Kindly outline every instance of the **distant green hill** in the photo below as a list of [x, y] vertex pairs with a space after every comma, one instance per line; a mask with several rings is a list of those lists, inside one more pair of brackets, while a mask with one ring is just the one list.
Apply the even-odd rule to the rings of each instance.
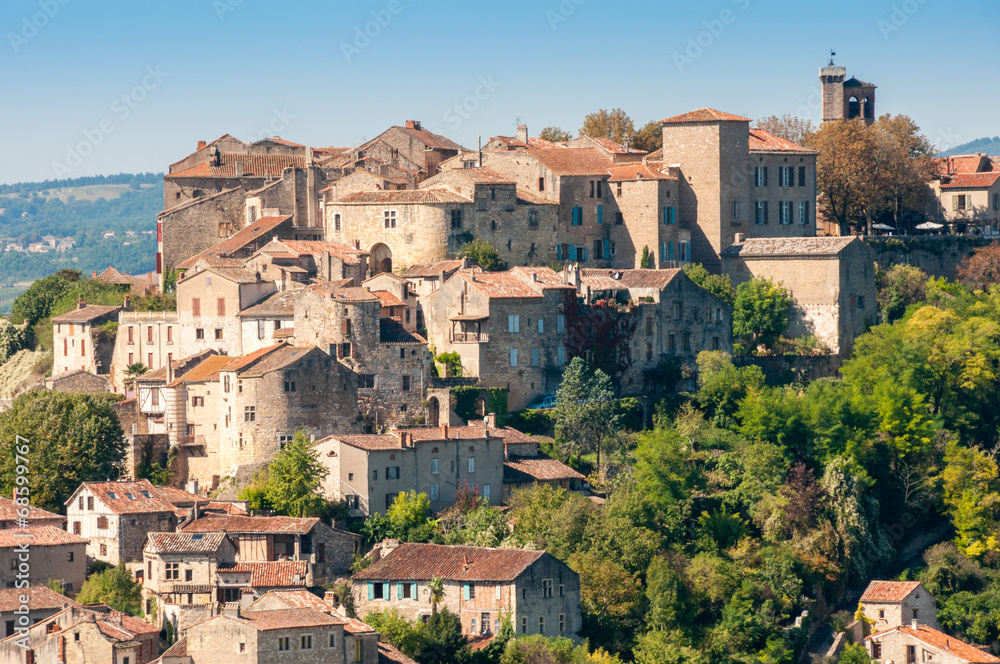
[[952, 148], [948, 150], [941, 152], [936, 156], [947, 156], [980, 153], [985, 153], [991, 156], [1000, 156], [1000, 137], [984, 137]]

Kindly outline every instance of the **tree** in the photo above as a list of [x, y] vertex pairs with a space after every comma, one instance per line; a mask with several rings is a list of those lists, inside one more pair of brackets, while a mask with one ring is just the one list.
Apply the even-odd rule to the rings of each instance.
[[572, 134], [554, 126], [549, 126], [542, 129], [539, 135], [541, 139], [555, 143], [563, 143], [573, 139]]
[[127, 367], [125, 383], [126, 388], [130, 390], [133, 388], [136, 378], [143, 375], [148, 372], [148, 367], [140, 362], [132, 364]]
[[733, 286], [729, 275], [718, 275], [709, 273], [700, 263], [687, 263], [683, 268], [686, 275], [698, 286], [710, 292], [730, 306], [734, 305], [736, 294], [736, 290]]
[[133, 616], [143, 616], [141, 587], [134, 581], [131, 574], [124, 563], [91, 575], [83, 584], [76, 598], [81, 604], [106, 604], [114, 609]]
[[405, 541], [424, 541], [429, 538], [431, 524], [429, 518], [431, 507], [430, 500], [426, 494], [412, 491], [399, 493], [395, 498], [393, 503], [388, 509], [387, 514], [394, 536]]
[[839, 660], [840, 664], [870, 664], [872, 659], [863, 645], [859, 644], [848, 644], [841, 653]]
[[459, 254], [462, 257], [468, 257], [470, 261], [481, 267], [487, 271], [501, 271], [506, 269], [506, 265], [496, 248], [486, 240], [472, 239], [461, 247]]
[[730, 423], [731, 419], [736, 413], [743, 398], [752, 390], [759, 390], [764, 387], [765, 382], [762, 370], [756, 365], [738, 368], [733, 365], [731, 356], [721, 351], [701, 351], [697, 357], [699, 390], [697, 397], [698, 404], [718, 425], [723, 426]]
[[813, 133], [814, 128], [810, 120], [787, 114], [780, 116], [772, 115], [761, 118], [756, 122], [754, 128], [762, 130], [801, 146], [809, 135]]
[[597, 465], [600, 469], [601, 446], [618, 431], [620, 418], [610, 378], [601, 370], [592, 371], [583, 358], [577, 356], [568, 365], [557, 393], [556, 422], [555, 426], [556, 436], [563, 450], [577, 455], [594, 450], [597, 456]]
[[394, 609], [384, 612], [369, 613], [364, 618], [364, 622], [374, 628], [379, 634], [381, 639], [393, 645], [409, 657], [416, 657], [426, 644], [422, 625], [408, 621]]
[[792, 298], [786, 289], [769, 279], [756, 277], [749, 281], [742, 283], [737, 289], [734, 303], [733, 324], [734, 335], [746, 340], [752, 348], [762, 345], [770, 349], [778, 339], [788, 323], [788, 311], [792, 303]]
[[21, 461], [15, 462], [17, 455], [28, 458], [27, 486], [32, 505], [53, 511], [60, 511], [71, 494], [83, 481], [104, 481], [118, 478], [126, 447], [123, 432], [117, 415], [111, 406], [119, 396], [39, 391], [24, 393], [15, 399], [10, 409], [0, 414], [0, 487], [4, 495], [9, 496], [15, 486], [21, 486], [16, 469], [25, 465]]
[[959, 265], [957, 271], [958, 279], [974, 290], [986, 290], [991, 286], [1000, 282], [1000, 246], [995, 243], [977, 248], [973, 254], [963, 259]]
[[[883, 322], [890, 323], [902, 317], [908, 306], [922, 302], [926, 296], [926, 284], [928, 277], [920, 268], [911, 265], [901, 264], [894, 264], [887, 270], [878, 269], [876, 273], [877, 298]], [[967, 263], [963, 262], [958, 268], [961, 279], [963, 266]], [[997, 256], [997, 266], [1000, 270], [1000, 252]], [[1000, 271], [996, 274], [1000, 277]]]
[[462, 627], [460, 618], [445, 608], [439, 612], [433, 612], [424, 626], [424, 643], [414, 658], [419, 664], [438, 664], [444, 662], [461, 662], [466, 656], [466, 640], [462, 633]]
[[653, 152], [661, 148], [663, 135], [661, 126], [658, 121], [650, 121], [641, 127], [634, 135], [631, 146], [636, 149], [648, 152]]
[[431, 578], [427, 585], [430, 594], [429, 599], [432, 605], [432, 613], [437, 613], [438, 604], [443, 600], [444, 594], [444, 586], [442, 578], [438, 576]]
[[71, 283], [61, 275], [54, 274], [33, 282], [31, 286], [17, 297], [13, 303], [11, 311], [14, 316], [22, 319], [30, 325], [50, 316], [56, 302], [71, 290]]
[[580, 131], [580, 136], [588, 136], [592, 138], [606, 138], [623, 145], [631, 143], [632, 138], [635, 133], [633, 122], [625, 112], [619, 108], [609, 110], [601, 109], [586, 116]]
[[327, 502], [320, 493], [322, 482], [330, 472], [319, 460], [318, 453], [311, 445], [304, 431], [295, 432], [292, 440], [275, 457], [268, 468], [265, 492], [268, 501], [279, 514], [298, 517], [315, 516], [324, 510]]
[[640, 269], [653, 269], [653, 257], [648, 246], [649, 245], [644, 245], [643, 248], [640, 261]]

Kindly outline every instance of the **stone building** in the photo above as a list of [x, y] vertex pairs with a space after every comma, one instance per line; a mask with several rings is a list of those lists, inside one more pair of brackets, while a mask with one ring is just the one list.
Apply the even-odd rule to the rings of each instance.
[[[382, 309], [381, 316], [395, 319], [408, 331], [415, 332], [418, 328], [418, 319], [417, 312], [420, 310], [418, 304], [419, 299], [415, 292], [411, 283], [406, 277], [389, 272], [384, 272], [362, 282], [360, 286], [379, 297]], [[397, 310], [387, 314], [386, 309], [394, 306]]]
[[165, 367], [167, 363], [181, 357], [179, 316], [177, 311], [131, 311], [126, 309], [118, 312], [118, 328], [112, 354], [110, 378], [113, 389], [124, 392], [128, 373], [128, 367], [138, 363], [143, 364], [149, 372]]
[[472, 267], [468, 258], [448, 260], [435, 263], [410, 266], [398, 274], [405, 279], [416, 296], [416, 329], [422, 333], [426, 330], [426, 314], [425, 307], [426, 297], [439, 288], [459, 269]]
[[[541, 452], [535, 439], [508, 426], [501, 430], [505, 436], [505, 456], [503, 476], [503, 501], [507, 503], [513, 491], [529, 488], [536, 485], [547, 485], [566, 490], [578, 490], [582, 488], [582, 483], [585, 478], [582, 474]], [[487, 423], [495, 420], [495, 416], [491, 415], [487, 417]]]
[[898, 626], [869, 636], [864, 639], [864, 645], [870, 657], [879, 664], [900, 663], [933, 662], [937, 664], [993, 664], [1000, 663], [1000, 658], [926, 625], [919, 625], [913, 620], [913, 624]]
[[732, 353], [732, 314], [730, 306], [708, 291], [698, 286], [680, 269], [658, 270], [608, 270], [582, 269], [577, 272], [568, 267], [566, 280], [577, 285], [582, 304], [575, 318], [570, 321], [572, 354], [586, 355], [595, 352], [616, 353], [619, 373], [613, 376], [622, 392], [644, 394], [662, 389], [674, 390], [673, 384], [659, 384], [658, 372], [665, 361], [676, 360], [678, 364], [694, 367], [698, 353], [705, 350], [715, 350]]
[[478, 377], [482, 385], [507, 388], [509, 409], [513, 411], [526, 407], [536, 396], [555, 391], [566, 361], [567, 321], [576, 311], [576, 290], [550, 268], [517, 267], [504, 272], [486, 272], [478, 268], [462, 269], [429, 296], [422, 298], [429, 340], [438, 353], [457, 352], [460, 356], [465, 376]]
[[[26, 627], [43, 620], [71, 606], [79, 608], [79, 603], [42, 585], [35, 585], [25, 588], [6, 588], [0, 589], [0, 614], [3, 620], [0, 640], [15, 634], [18, 626]], [[22, 605], [27, 605], [27, 613], [14, 613], [21, 610]], [[26, 623], [19, 625], [22, 616], [26, 616]], [[21, 599], [24, 595], [28, 598], [25, 603]], [[0, 653], [4, 652], [1, 644]]]
[[[20, 523], [26, 522], [28, 527], [52, 526], [63, 530], [67, 518], [32, 505], [24, 506], [17, 505], [13, 500], [0, 496], [0, 530], [11, 529], [20, 527]], [[27, 516], [22, 516], [21, 511], [27, 509]]]
[[100, 283], [115, 284], [123, 286], [127, 286], [132, 296], [146, 296], [158, 290], [158, 283], [154, 273], [150, 272], [143, 275], [127, 275], [122, 273], [110, 265], [104, 272], [100, 273], [92, 272], [92, 279]]
[[[135, 434], [166, 434], [168, 430], [165, 418], [167, 406], [167, 386], [178, 376], [182, 376], [210, 356], [217, 355], [212, 349], [180, 359], [172, 359], [169, 370], [167, 366], [147, 372], [135, 378], [132, 390], [135, 407]], [[127, 435], [132, 432], [126, 431]], [[123, 429], [125, 424], [123, 419]]]
[[940, 628], [936, 618], [936, 607], [935, 598], [919, 582], [871, 581], [859, 601], [866, 619], [870, 623], [872, 632], [878, 632], [908, 624], [916, 619], [921, 624]]
[[247, 260], [245, 266], [251, 272], [259, 273], [263, 279], [274, 281], [279, 290], [284, 290], [314, 279], [320, 281], [332, 281], [351, 280], [353, 285], [360, 285], [369, 275], [369, 254], [356, 248], [322, 241], [280, 240], [276, 237], [262, 247]]
[[147, 664], [158, 656], [159, 629], [139, 619], [111, 609], [105, 605], [80, 606], [72, 601], [69, 606], [31, 625], [26, 632], [0, 642], [0, 664], [45, 664], [49, 663], [72, 664], [91, 664], [95, 662], [112, 662], [116, 664]]
[[463, 634], [469, 636], [494, 635], [498, 633], [502, 616], [509, 613], [512, 624], [518, 635], [541, 634], [547, 637], [567, 637], [575, 640], [582, 625], [579, 575], [547, 552], [495, 548], [408, 543], [386, 540], [380, 548], [381, 558], [351, 578], [355, 610], [362, 614], [393, 609], [409, 620], [421, 620], [433, 611], [427, 582], [438, 576], [444, 581], [444, 595], [440, 605], [460, 617]]
[[322, 490], [331, 500], [345, 500], [353, 516], [367, 516], [374, 513], [385, 513], [400, 493], [415, 491], [429, 496], [432, 509], [436, 511], [454, 504], [456, 490], [466, 486], [478, 488], [479, 494], [495, 505], [500, 505], [503, 496], [504, 456], [505, 439], [510, 431], [482, 426], [453, 427], [443, 424], [437, 428], [398, 429], [388, 434], [333, 435], [315, 443], [321, 461], [330, 471]]
[[248, 224], [240, 230], [227, 236], [221, 241], [214, 243], [200, 252], [195, 253], [173, 266], [183, 275], [187, 271], [195, 271], [208, 267], [234, 267], [243, 268], [247, 267], [247, 260], [261, 248], [277, 238], [289, 238], [293, 227], [291, 215], [278, 215], [277, 210], [267, 209], [265, 215]]
[[149, 532], [172, 532], [178, 523], [188, 515], [190, 506], [206, 499], [175, 489], [166, 492], [164, 487], [157, 487], [145, 479], [137, 481], [83, 482], [66, 502], [68, 531], [87, 539], [86, 557], [113, 565], [141, 560], [144, 543]]
[[[434, 133], [422, 127], [422, 122], [415, 120], [407, 120], [403, 126], [393, 126], [359, 148], [360, 154], [373, 153], [384, 160], [390, 160], [394, 158], [403, 158], [421, 169], [425, 177], [434, 176], [438, 171], [438, 164], [447, 159], [455, 156], [465, 149], [443, 136]], [[389, 150], [388, 154], [381, 152], [375, 153], [375, 147], [380, 144], [382, 150]]]
[[993, 161], [983, 160], [992, 171], [961, 172], [943, 176], [930, 183], [934, 202], [930, 217], [959, 231], [964, 231], [971, 228], [988, 229], [990, 233], [1000, 230], [1000, 167], [994, 168]]
[[823, 122], [862, 117], [866, 125], [871, 125], [877, 117], [875, 110], [875, 85], [860, 80], [855, 77], [846, 80], [846, 67], [836, 66], [831, 59], [828, 65], [820, 68], [819, 73], [822, 89], [822, 118]]
[[360, 535], [330, 527], [317, 518], [269, 517], [208, 514], [183, 525], [179, 532], [190, 534], [224, 532], [236, 543], [237, 550], [236, 563], [298, 562], [303, 564], [302, 586], [325, 585], [349, 570], [355, 554], [360, 551]]
[[294, 335], [294, 309], [295, 301], [304, 291], [300, 288], [290, 290], [280, 290], [268, 295], [237, 314], [240, 322], [241, 334], [241, 349], [247, 354], [291, 339]]
[[[44, 584], [51, 580], [60, 580], [68, 593], [78, 591], [86, 578], [87, 562], [86, 550], [89, 540], [52, 525], [0, 530], [0, 569], [4, 570], [5, 587], [12, 588], [16, 581], [26, 582], [30, 585]], [[29, 560], [24, 560], [24, 546], [29, 548]]]
[[104, 375], [98, 376], [83, 370], [78, 369], [45, 379], [45, 388], [52, 391], [61, 392], [104, 393], [111, 391], [109, 376]]
[[875, 323], [877, 310], [873, 256], [869, 247], [858, 237], [805, 237], [801, 238], [746, 239], [738, 238], [738, 242], [723, 252], [723, 271], [737, 285], [756, 277], [768, 278], [788, 289], [794, 301], [785, 335], [791, 338], [813, 336], [834, 354], [849, 355], [856, 339]]
[[82, 371], [95, 375], [107, 375], [110, 371], [114, 342], [112, 335], [100, 328], [106, 324], [115, 322], [122, 307], [114, 306], [88, 305], [80, 298], [74, 310], [52, 318], [53, 332], [53, 375], [57, 376], [72, 371]]

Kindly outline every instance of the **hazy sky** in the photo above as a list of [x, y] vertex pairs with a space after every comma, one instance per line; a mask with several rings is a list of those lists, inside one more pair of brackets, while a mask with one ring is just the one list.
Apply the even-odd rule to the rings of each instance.
[[356, 144], [410, 118], [469, 147], [496, 134], [513, 134], [517, 118], [534, 134], [549, 124], [576, 132], [588, 111], [621, 106], [639, 124], [705, 106], [753, 117], [790, 112], [818, 119], [818, 70], [833, 48], [850, 75], [878, 84], [877, 112], [911, 115], [934, 144], [942, 148], [1000, 132], [995, 116], [1000, 97], [994, 65], [1000, 5], [996, 0], [849, 0], [822, 3], [799, 0], [709, 0], [693, 2], [582, 0], [484, 0], [470, 1], [388, 0], [337, 2], [238, 0], [6, 0], [0, 26], [0, 115], [5, 147], [0, 155], [0, 182], [137, 171], [161, 171], [193, 150], [197, 142], [229, 133], [246, 141], [274, 134], [314, 146]]

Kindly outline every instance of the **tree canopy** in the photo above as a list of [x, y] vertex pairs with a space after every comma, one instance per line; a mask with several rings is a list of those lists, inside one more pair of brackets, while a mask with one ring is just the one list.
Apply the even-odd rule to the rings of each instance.
[[579, 132], [581, 136], [588, 136], [592, 138], [606, 138], [623, 145], [630, 144], [635, 133], [633, 121], [621, 108], [614, 108], [610, 110], [601, 109], [586, 116]]

